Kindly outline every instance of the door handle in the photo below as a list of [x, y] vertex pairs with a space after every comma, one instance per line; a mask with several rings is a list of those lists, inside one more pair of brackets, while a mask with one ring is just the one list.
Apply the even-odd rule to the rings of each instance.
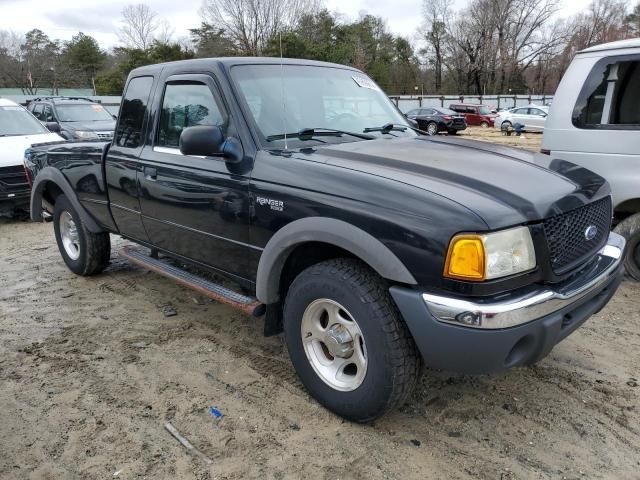
[[153, 181], [157, 180], [157, 169], [152, 167], [144, 167], [144, 177], [148, 180], [153, 180]]

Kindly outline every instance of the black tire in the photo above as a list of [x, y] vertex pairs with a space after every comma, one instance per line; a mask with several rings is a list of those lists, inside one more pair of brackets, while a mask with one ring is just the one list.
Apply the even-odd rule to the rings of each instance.
[[480, 127], [484, 128], [488, 128], [489, 126], [489, 124], [488, 123], [483, 121], [483, 122], [480, 123]]
[[434, 122], [428, 122], [425, 128], [426, 133], [431, 136], [438, 134], [438, 125]]
[[513, 126], [511, 122], [509, 121], [504, 121], [503, 123], [502, 121], [501, 128], [503, 130], [505, 130], [512, 127]]
[[[56, 199], [53, 219], [55, 235], [59, 250], [66, 264], [71, 271], [82, 276], [89, 276], [102, 272], [109, 262], [111, 249], [109, 234], [105, 232], [95, 233], [89, 231], [83, 223], [78, 213], [66, 196], [62, 195]], [[61, 229], [61, 218], [67, 213], [70, 215], [76, 228], [77, 234], [77, 245], [79, 254], [77, 258], [72, 258], [66, 250], [62, 240]]]
[[613, 231], [623, 236], [627, 241], [627, 247], [624, 263], [627, 274], [637, 281], [640, 281], [640, 212], [628, 217], [617, 225]]
[[[302, 382], [313, 397], [328, 409], [340, 416], [355, 422], [369, 422], [404, 403], [414, 388], [417, 381], [421, 364], [421, 359], [414, 342], [393, 301], [383, 280], [365, 264], [355, 259], [334, 259], [311, 266], [298, 275], [289, 288], [284, 307], [284, 329], [290, 357]], [[328, 299], [337, 302], [351, 314], [361, 331], [364, 340], [367, 362], [366, 373], [358, 387], [350, 391], [341, 391], [329, 385], [316, 372], [306, 354], [301, 332], [303, 315], [310, 304], [319, 299]]]

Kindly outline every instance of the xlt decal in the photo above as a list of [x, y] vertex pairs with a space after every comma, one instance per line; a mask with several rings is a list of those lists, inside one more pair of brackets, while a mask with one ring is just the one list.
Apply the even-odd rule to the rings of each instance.
[[267, 205], [271, 208], [271, 210], [279, 211], [283, 211], [284, 207], [284, 202], [278, 200], [270, 199], [263, 197], [256, 197], [256, 203], [262, 206]]

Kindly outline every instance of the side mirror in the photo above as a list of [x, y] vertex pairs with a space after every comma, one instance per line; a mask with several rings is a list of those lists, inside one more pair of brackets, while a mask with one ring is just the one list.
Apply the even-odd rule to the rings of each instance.
[[195, 126], [185, 128], [180, 135], [179, 144], [180, 151], [183, 155], [224, 157], [225, 161], [232, 163], [239, 163], [245, 157], [240, 142], [232, 137], [225, 139], [224, 135], [220, 127], [216, 126]]
[[59, 133], [61, 132], [61, 128], [59, 124], [56, 122], [46, 122], [46, 124], [45, 125], [48, 130], [53, 133]]

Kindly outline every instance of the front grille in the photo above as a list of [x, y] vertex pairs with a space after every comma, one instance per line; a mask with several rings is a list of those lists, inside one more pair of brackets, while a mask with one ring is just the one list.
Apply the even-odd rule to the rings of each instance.
[[30, 187], [23, 166], [11, 166], [9, 167], [0, 167], [0, 200], [11, 198], [22, 198], [30, 196]]
[[[607, 197], [574, 210], [548, 218], [543, 223], [545, 233], [551, 258], [551, 265], [554, 273], [559, 274], [565, 273], [599, 250], [607, 240], [610, 229], [612, 217], [611, 208], [611, 198]], [[589, 240], [587, 238], [587, 231], [591, 226], [597, 229], [594, 237]]]

